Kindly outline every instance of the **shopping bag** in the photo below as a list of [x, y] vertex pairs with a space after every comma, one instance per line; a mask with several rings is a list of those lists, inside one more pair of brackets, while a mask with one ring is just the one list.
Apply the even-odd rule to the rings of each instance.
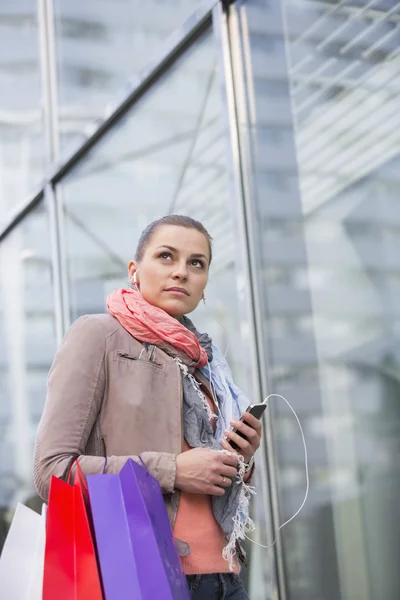
[[39, 533], [37, 540], [35, 557], [30, 584], [30, 589], [26, 600], [42, 600], [43, 588], [44, 562], [46, 531], [47, 505], [43, 503], [41, 514]]
[[51, 479], [47, 512], [43, 588], [43, 600], [103, 600], [102, 591], [95, 547], [92, 534], [89, 508], [86, 482], [77, 462], [77, 468], [75, 480], [73, 485], [54, 476]]
[[129, 458], [119, 474], [101, 475], [89, 475], [87, 479], [103, 585], [106, 600], [186, 600], [190, 599], [188, 588], [175, 547], [173, 536], [159, 484], [146, 469]]
[[0, 558], [0, 600], [42, 600], [43, 565], [45, 542], [45, 505], [43, 505], [42, 516], [22, 504], [18, 504]]

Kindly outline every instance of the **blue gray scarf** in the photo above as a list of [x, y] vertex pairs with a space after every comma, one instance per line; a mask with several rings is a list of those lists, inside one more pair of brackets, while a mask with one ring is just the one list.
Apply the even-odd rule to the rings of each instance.
[[[201, 447], [211, 448], [215, 450], [223, 450], [220, 441], [224, 435], [224, 430], [230, 428], [230, 421], [235, 418], [237, 421], [250, 404], [246, 396], [234, 383], [227, 361], [219, 351], [212, 343], [211, 338], [206, 334], [200, 334], [187, 317], [180, 317], [180, 322], [196, 335], [201, 345], [207, 352], [209, 364], [200, 370], [209, 382], [218, 403], [217, 407], [218, 411], [215, 432], [210, 421], [210, 411], [207, 402], [191, 372], [177, 357], [176, 360], [181, 368], [183, 375], [183, 403], [184, 435], [187, 442], [192, 448]], [[222, 529], [228, 542], [224, 556], [232, 564], [232, 559], [235, 552], [236, 541], [244, 538], [244, 532], [251, 529], [253, 525], [249, 517], [248, 508], [248, 501], [252, 488], [243, 483], [243, 478], [238, 475], [223, 496], [212, 496], [212, 502], [213, 510], [215, 517]]]

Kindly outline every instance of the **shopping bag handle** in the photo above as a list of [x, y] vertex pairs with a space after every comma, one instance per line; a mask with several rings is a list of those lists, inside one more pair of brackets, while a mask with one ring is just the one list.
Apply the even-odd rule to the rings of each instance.
[[138, 457], [141, 462], [143, 467], [148, 474], [149, 474], [149, 472], [147, 466], [140, 455], [138, 455]]
[[[85, 477], [81, 468], [79, 461], [79, 457], [76, 457], [74, 461], [72, 463], [69, 470], [67, 481], [68, 484], [71, 484], [72, 469], [76, 463], [77, 474], [81, 482], [86, 482]], [[102, 474], [105, 474], [108, 460], [106, 456], [103, 469]]]
[[67, 479], [67, 484], [71, 484], [72, 471], [74, 466], [75, 464], [76, 466], [78, 477], [82, 480], [84, 480], [84, 476], [81, 468], [79, 462], [79, 457], [76, 457], [74, 461], [72, 463], [70, 467]]

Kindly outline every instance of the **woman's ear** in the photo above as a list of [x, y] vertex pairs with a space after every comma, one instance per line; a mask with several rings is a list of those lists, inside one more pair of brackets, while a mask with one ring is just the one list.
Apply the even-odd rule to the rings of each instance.
[[137, 268], [137, 264], [135, 261], [131, 261], [128, 265], [128, 276], [130, 283], [134, 285], [135, 284], [137, 283], [137, 273], [136, 275]]

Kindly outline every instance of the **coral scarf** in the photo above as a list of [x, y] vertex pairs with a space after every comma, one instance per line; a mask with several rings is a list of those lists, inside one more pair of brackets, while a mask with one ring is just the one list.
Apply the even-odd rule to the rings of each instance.
[[200, 368], [206, 365], [208, 360], [206, 351], [201, 347], [197, 337], [176, 319], [169, 315], [163, 310], [152, 305], [145, 300], [140, 293], [132, 289], [117, 289], [107, 297], [106, 304], [108, 310], [132, 336], [142, 342], [157, 345], [164, 342], [183, 352], [194, 361], [196, 367]]

